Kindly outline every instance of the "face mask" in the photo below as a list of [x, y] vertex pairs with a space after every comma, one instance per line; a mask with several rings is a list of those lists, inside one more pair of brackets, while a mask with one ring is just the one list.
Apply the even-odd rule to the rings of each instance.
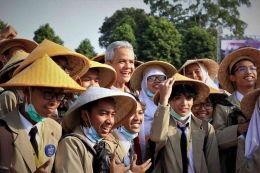
[[77, 98], [79, 97], [78, 94], [73, 94], [73, 98], [75, 99], [79, 99]]
[[125, 137], [128, 141], [130, 141], [134, 139], [136, 136], [137, 138], [138, 133], [132, 133], [126, 130], [124, 126], [122, 126], [120, 130], [121, 132]]
[[171, 108], [170, 109], [170, 115], [171, 115], [176, 119], [180, 121], [186, 120], [192, 113], [191, 112], [187, 113], [184, 117], [180, 116]]
[[93, 126], [92, 125], [89, 129], [88, 127], [88, 134], [90, 134], [93, 139], [97, 142], [99, 142], [104, 138], [100, 138], [98, 134]]
[[210, 118], [206, 120], [209, 124], [213, 119], [214, 118]]
[[38, 122], [42, 122], [45, 121], [46, 118], [41, 117], [36, 111], [33, 105], [31, 104], [27, 105], [29, 104], [25, 103], [25, 110], [29, 115], [32, 120], [38, 123]]
[[150, 98], [153, 98], [155, 94], [154, 94], [148, 90], [147, 92], [147, 96]]

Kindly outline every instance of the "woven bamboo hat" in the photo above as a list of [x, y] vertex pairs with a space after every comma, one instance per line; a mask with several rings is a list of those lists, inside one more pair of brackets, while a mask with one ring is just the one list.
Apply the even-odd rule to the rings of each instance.
[[260, 88], [259, 88], [257, 89], [256, 89], [246, 94], [241, 101], [240, 105], [241, 109], [241, 110], [243, 113], [247, 118], [251, 118], [252, 115], [255, 107], [255, 104], [257, 100], [259, 97], [260, 92]]
[[22, 71], [7, 82], [2, 84], [0, 84], [1, 87], [8, 88], [12, 88], [19, 89], [23, 87], [32, 86], [44, 87], [63, 88], [65, 93], [75, 92], [79, 91], [83, 91], [87, 90], [85, 88], [80, 86], [70, 77], [47, 55], [46, 54], [39, 58], [37, 60]]
[[0, 71], [0, 83], [3, 83], [8, 81], [9, 80], [8, 73], [9, 71], [18, 67], [21, 63], [29, 54], [30, 53], [27, 53], [21, 50], [21, 51], [18, 52], [13, 56], [12, 57]]
[[14, 76], [16, 75], [26, 67], [35, 61], [40, 58], [45, 54], [46, 54], [50, 57], [57, 56], [66, 56], [70, 67], [73, 69], [70, 75], [73, 79], [84, 74], [84, 71], [88, 69], [90, 65], [88, 58], [76, 52], [65, 47], [45, 39], [36, 49], [32, 52], [31, 53], [15, 71], [13, 75]]
[[[260, 51], [254, 48], [246, 47], [247, 48], [242, 48], [235, 51], [231, 53], [226, 57], [223, 60], [220, 65], [220, 67], [218, 73], [218, 79], [220, 84], [222, 88], [230, 93], [234, 92], [235, 89], [234, 89], [231, 81], [229, 77], [230, 75], [231, 69], [235, 63], [239, 61], [239, 60], [246, 59], [252, 60], [255, 64], [257, 68], [257, 74], [260, 74]], [[260, 80], [257, 80], [256, 84], [258, 88], [260, 85]]]
[[131, 87], [134, 91], [138, 90], [139, 92], [141, 89], [141, 83], [143, 79], [143, 78], [147, 72], [153, 69], [158, 69], [164, 72], [167, 77], [168, 78], [172, 77], [176, 72], [177, 71], [175, 67], [172, 65], [166, 62], [162, 61], [149, 61], [145, 63], [144, 63], [135, 69], [135, 70], [130, 80], [130, 83]]
[[[101, 53], [103, 54], [100, 54], [90, 59], [93, 61], [95, 61], [101, 63], [105, 63], [105, 53]], [[136, 60], [134, 60], [135, 67], [136, 69], [139, 65], [143, 64], [143, 62]]]
[[136, 110], [137, 104], [135, 98], [129, 94], [119, 91], [111, 90], [109, 89], [92, 86], [91, 86], [86, 90], [88, 91], [83, 92], [66, 113], [64, 117], [63, 118], [62, 126], [65, 131], [70, 131], [74, 130], [76, 126], [80, 125], [80, 113], [78, 110], [78, 108], [86, 104], [100, 99], [105, 98], [111, 97], [114, 98], [116, 106], [116, 111], [115, 120], [113, 128], [115, 128], [121, 125], [126, 121], [128, 120], [128, 118], [132, 116]]
[[[175, 81], [173, 85], [174, 86], [181, 84], [187, 84], [193, 87], [194, 89], [198, 94], [198, 96], [196, 100], [197, 102], [201, 102], [209, 96], [210, 92], [210, 88], [204, 83], [198, 80], [195, 80], [184, 76], [178, 73], [177, 73], [173, 76], [175, 77]], [[161, 93], [157, 92], [154, 97], [153, 100], [156, 106], [157, 105], [158, 105], [160, 98], [160, 94]]]
[[214, 60], [210, 59], [195, 59], [193, 60], [187, 60], [183, 65], [178, 71], [178, 73], [183, 74], [184, 74], [183, 71], [184, 67], [185, 67], [191, 64], [196, 63], [200, 63], [205, 66], [205, 67], [208, 71], [208, 73], [211, 79], [214, 80], [218, 73], [219, 65]]
[[2, 54], [7, 50], [11, 48], [16, 46], [23, 47], [25, 51], [25, 52], [30, 53], [39, 45], [35, 42], [27, 39], [19, 38], [15, 38], [13, 39], [6, 39], [0, 42], [0, 54]]
[[[110, 88], [114, 83], [116, 80], [116, 76], [117, 76], [116, 72], [114, 68], [106, 64], [102, 64], [98, 62], [90, 60], [90, 69], [93, 68], [94, 68], [98, 69], [99, 73], [99, 83], [100, 87], [106, 88]], [[86, 71], [84, 74], [85, 74], [88, 72]], [[81, 77], [84, 75], [80, 76]]]

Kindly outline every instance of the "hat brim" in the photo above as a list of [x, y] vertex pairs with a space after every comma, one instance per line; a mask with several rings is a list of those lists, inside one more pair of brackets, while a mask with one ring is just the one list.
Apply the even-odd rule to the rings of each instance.
[[185, 74], [183, 72], [184, 67], [185, 67], [191, 64], [199, 62], [199, 63], [203, 64], [208, 71], [208, 73], [211, 79], [214, 80], [218, 73], [219, 65], [214, 60], [208, 59], [196, 59], [194, 60], [187, 60], [183, 65], [178, 71], [178, 73], [183, 74], [181, 75]]
[[154, 65], [155, 66], [159, 66], [163, 71], [167, 77], [168, 78], [172, 77], [177, 71], [175, 67], [172, 65], [166, 62], [162, 61], [150, 61], [145, 63], [144, 63], [140, 65], [140, 66], [136, 68], [132, 76], [131, 75], [130, 84], [131, 88], [135, 91], [137, 90], [140, 91], [141, 89], [141, 83], [145, 74], [143, 73], [147, 73], [146, 68], [148, 68]]
[[[208, 86], [204, 83], [200, 81], [191, 79], [177, 73], [176, 73], [175, 77], [175, 81], [173, 85], [174, 86], [182, 84], [186, 84], [192, 86], [194, 89], [198, 94], [198, 96], [196, 100], [197, 102], [201, 102], [209, 96], [210, 92], [210, 90]], [[159, 90], [155, 95], [153, 99], [155, 105], [158, 105], [160, 99], [160, 95]]]
[[242, 113], [248, 118], [251, 118], [255, 107], [256, 100], [258, 99], [260, 92], [260, 88], [258, 89], [256, 89], [246, 94], [241, 101], [240, 105]]
[[[230, 93], [233, 93], [235, 90], [229, 77], [230, 76], [229, 71], [229, 66], [237, 57], [237, 59], [242, 57], [245, 56], [245, 60], [247, 56], [248, 57], [252, 60], [253, 60], [257, 68], [257, 74], [260, 74], [260, 51], [254, 48], [250, 48], [249, 47], [245, 48], [242, 48], [231, 53], [226, 57], [223, 60], [220, 65], [220, 67], [218, 73], [218, 79], [220, 84], [222, 88]], [[259, 87], [260, 85], [260, 80], [257, 80], [256, 82], [256, 86]]]
[[7, 39], [0, 42], [0, 54], [2, 54], [7, 50], [15, 46], [20, 46], [24, 48], [27, 53], [31, 53], [38, 45], [36, 42], [26, 39], [20, 38], [15, 38], [13, 39]]
[[66, 113], [63, 119], [62, 127], [67, 130], [70, 131], [75, 130], [76, 126], [80, 125], [80, 113], [77, 109], [82, 106], [91, 102], [105, 98], [111, 97], [114, 98], [116, 107], [116, 113], [114, 121], [114, 125], [113, 128], [117, 128], [125, 122], [133, 115], [136, 110], [137, 104], [135, 98], [129, 94], [123, 92], [111, 90], [109, 89], [90, 86], [87, 90], [87, 91], [82, 93], [79, 98], [75, 101], [71, 107]]
[[10, 64], [0, 71], [0, 83], [4, 83], [8, 81], [9, 80], [9, 76], [8, 78], [7, 73], [11, 70], [16, 68], [21, 64], [23, 60], [20, 60], [15, 62], [11, 64]]

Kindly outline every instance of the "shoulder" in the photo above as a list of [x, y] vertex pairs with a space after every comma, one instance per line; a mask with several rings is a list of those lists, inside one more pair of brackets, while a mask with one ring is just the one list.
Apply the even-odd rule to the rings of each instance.
[[50, 118], [46, 118], [45, 123], [47, 125], [47, 129], [48, 127], [53, 133], [56, 139], [60, 139], [62, 133], [62, 129], [60, 124], [57, 123], [57, 122]]

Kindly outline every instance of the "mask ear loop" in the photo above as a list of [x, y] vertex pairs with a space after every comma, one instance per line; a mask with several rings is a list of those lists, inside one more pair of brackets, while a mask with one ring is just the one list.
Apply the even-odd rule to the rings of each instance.
[[[86, 113], [88, 120], [90, 124], [89, 128], [90, 127], [92, 126], [87, 110]], [[87, 121], [84, 122], [88, 125]]]

